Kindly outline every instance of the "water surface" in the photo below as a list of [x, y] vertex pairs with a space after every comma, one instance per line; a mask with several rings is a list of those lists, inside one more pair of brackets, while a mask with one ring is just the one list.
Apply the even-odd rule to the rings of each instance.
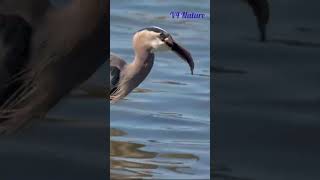
[[320, 66], [319, 59], [320, 28], [319, 23], [320, 11], [315, 10], [319, 7], [319, 1], [314, 0], [306, 2], [297, 0], [269, 0], [271, 16], [268, 28], [268, 43], [259, 43], [256, 21], [251, 9], [242, 0], [215, 0], [214, 36], [215, 66], [238, 70], [247, 73], [213, 73], [215, 99], [214, 102], [216, 138], [215, 151], [218, 155], [214, 157], [219, 167], [215, 175], [222, 178], [215, 178], [218, 180], [223, 179], [282, 180], [286, 179], [295, 180], [310, 180], [319, 179], [318, 163], [320, 159], [319, 153], [320, 147], [314, 139], [319, 137], [319, 121], [320, 111], [319, 94], [320, 90], [319, 81], [319, 70]]
[[[191, 52], [195, 61], [195, 75], [191, 75], [188, 65], [181, 60], [178, 56], [170, 52], [156, 54], [155, 63], [151, 72], [145, 81], [132, 93], [126, 99], [111, 105], [111, 147], [110, 152], [111, 176], [115, 179], [137, 178], [174, 179], [209, 179], [210, 164], [210, 143], [209, 96], [210, 90], [209, 77], [210, 73], [209, 44], [209, 1], [187, 1], [183, 0], [167, 1], [154, 0], [144, 1], [130, 1], [126, 0], [118, 1], [113, 0], [111, 4], [111, 20], [110, 25], [111, 51], [119, 55], [129, 62], [133, 59], [132, 40], [133, 33], [142, 28], [154, 25], [166, 29], [181, 44]], [[169, 13], [174, 10], [199, 12], [207, 14], [207, 18], [199, 20], [172, 19]]]

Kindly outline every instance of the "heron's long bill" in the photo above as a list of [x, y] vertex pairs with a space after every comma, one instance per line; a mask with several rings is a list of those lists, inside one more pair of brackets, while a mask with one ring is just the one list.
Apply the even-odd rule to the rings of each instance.
[[170, 41], [166, 41], [167, 44], [172, 50], [173, 51], [178, 55], [185, 61], [188, 63], [191, 71], [191, 74], [193, 74], [194, 66], [194, 62], [192, 57], [188, 50], [187, 50], [181, 46], [172, 39], [170, 43]]

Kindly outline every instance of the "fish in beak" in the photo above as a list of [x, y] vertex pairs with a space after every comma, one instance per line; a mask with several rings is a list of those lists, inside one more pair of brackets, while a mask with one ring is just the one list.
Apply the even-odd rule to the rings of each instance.
[[166, 45], [170, 47], [172, 51], [176, 53], [179, 56], [186, 62], [188, 63], [191, 71], [192, 76], [193, 74], [194, 66], [194, 62], [192, 57], [188, 50], [187, 50], [181, 46], [169, 35], [170, 36], [166, 37], [163, 41], [167, 44]]

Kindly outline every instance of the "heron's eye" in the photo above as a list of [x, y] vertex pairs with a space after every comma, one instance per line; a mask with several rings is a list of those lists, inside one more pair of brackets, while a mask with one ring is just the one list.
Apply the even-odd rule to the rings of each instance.
[[167, 37], [166, 36], [164, 33], [160, 33], [160, 39], [163, 40]]

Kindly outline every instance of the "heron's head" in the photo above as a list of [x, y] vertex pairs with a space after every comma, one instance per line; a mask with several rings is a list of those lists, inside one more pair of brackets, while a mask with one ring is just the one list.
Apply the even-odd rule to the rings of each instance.
[[184, 48], [177, 43], [167, 31], [161, 28], [154, 26], [150, 27], [144, 28], [135, 33], [133, 39], [133, 45], [135, 48], [137, 47], [145, 49], [152, 52], [167, 51], [172, 51], [174, 52], [181, 57], [184, 61], [188, 63], [192, 74], [193, 74], [194, 64], [193, 59], [190, 53]]

